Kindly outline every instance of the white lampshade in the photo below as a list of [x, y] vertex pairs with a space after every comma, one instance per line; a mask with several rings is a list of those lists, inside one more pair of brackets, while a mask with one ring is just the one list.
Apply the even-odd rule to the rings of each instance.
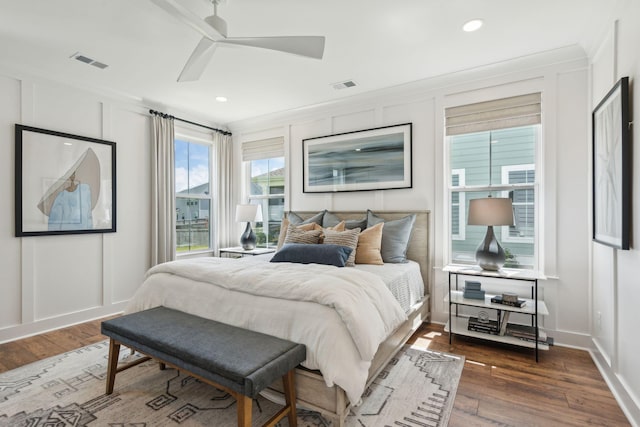
[[262, 212], [259, 205], [249, 204], [241, 204], [236, 206], [236, 222], [247, 222], [262, 221]]
[[493, 226], [514, 225], [514, 220], [513, 209], [511, 199], [507, 198], [497, 198], [487, 197], [489, 198], [472, 199], [469, 203], [468, 225], [480, 225]]

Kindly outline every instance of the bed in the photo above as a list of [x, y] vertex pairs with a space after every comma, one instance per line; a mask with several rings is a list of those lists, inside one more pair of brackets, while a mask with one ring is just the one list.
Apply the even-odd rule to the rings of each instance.
[[[319, 412], [339, 426], [343, 425], [350, 405], [357, 404], [366, 387], [420, 325], [429, 319], [429, 298], [428, 211], [375, 212], [376, 217], [391, 222], [415, 214], [406, 254], [409, 262], [381, 266], [356, 264], [355, 268], [338, 268], [326, 265], [269, 262], [272, 254], [235, 260], [222, 258], [202, 258], [172, 262], [153, 267], [125, 311], [133, 312], [161, 305], [215, 320], [300, 342], [307, 346], [307, 360], [296, 372], [296, 385], [299, 405]], [[331, 212], [341, 220], [360, 220], [367, 212]], [[282, 390], [276, 384], [265, 393], [268, 398], [277, 399]], [[295, 212], [296, 218], [311, 219], [318, 212]], [[415, 275], [419, 276], [421, 289], [415, 290]]]

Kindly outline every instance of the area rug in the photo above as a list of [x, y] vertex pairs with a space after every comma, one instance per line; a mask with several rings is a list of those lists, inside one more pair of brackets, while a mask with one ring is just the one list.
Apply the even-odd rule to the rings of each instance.
[[[168, 426], [237, 426], [235, 400], [227, 394], [173, 369], [159, 370], [157, 363], [150, 360], [116, 375], [114, 394], [108, 396], [104, 394], [108, 349], [108, 340], [0, 374], [0, 426], [54, 427], [73, 426], [143, 427]], [[353, 409], [347, 418], [346, 425], [350, 427], [367, 427], [395, 425], [408, 426], [446, 426], [452, 409], [457, 387], [464, 363], [464, 357], [404, 346], [367, 390], [361, 405]], [[260, 396], [253, 404], [253, 425], [261, 425], [282, 407]], [[298, 408], [298, 426], [328, 426], [332, 424], [315, 412]], [[139, 356], [124, 348], [120, 356], [122, 361], [130, 361]], [[289, 422], [285, 419], [278, 426], [285, 427]]]

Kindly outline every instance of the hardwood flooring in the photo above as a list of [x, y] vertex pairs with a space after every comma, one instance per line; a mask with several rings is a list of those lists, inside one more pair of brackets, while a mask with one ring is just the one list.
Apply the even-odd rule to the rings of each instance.
[[[434, 350], [464, 355], [466, 360], [449, 425], [450, 427], [505, 426], [523, 427], [530, 426], [626, 426], [630, 425], [587, 352], [560, 347], [553, 347], [548, 351], [540, 351], [539, 363], [535, 362], [532, 350], [518, 348], [461, 337], [454, 337], [453, 345], [449, 345], [448, 335], [440, 324], [423, 325], [412, 337], [411, 343]], [[100, 319], [36, 336], [0, 345], [0, 373], [35, 361], [106, 339], [100, 333]]]

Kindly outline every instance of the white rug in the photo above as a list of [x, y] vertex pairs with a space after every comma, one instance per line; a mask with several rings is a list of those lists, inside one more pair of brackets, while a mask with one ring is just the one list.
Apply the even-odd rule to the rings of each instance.
[[[116, 375], [114, 394], [105, 396], [105, 380], [109, 341], [105, 341], [0, 374], [0, 426], [51, 427], [82, 426], [135, 427], [168, 426], [237, 426], [235, 400], [228, 395], [172, 369], [159, 370], [157, 363], [149, 361]], [[411, 348], [406, 345], [387, 366], [366, 392], [361, 406], [354, 409], [347, 419], [347, 427], [369, 427], [394, 425], [407, 426], [447, 426], [465, 357]], [[281, 407], [261, 397], [253, 405], [253, 425], [261, 425]], [[298, 426], [331, 426], [319, 414], [298, 408]], [[121, 353], [121, 359], [131, 359], [130, 351], [125, 349]], [[279, 424], [283, 427], [289, 425], [286, 419]]]

